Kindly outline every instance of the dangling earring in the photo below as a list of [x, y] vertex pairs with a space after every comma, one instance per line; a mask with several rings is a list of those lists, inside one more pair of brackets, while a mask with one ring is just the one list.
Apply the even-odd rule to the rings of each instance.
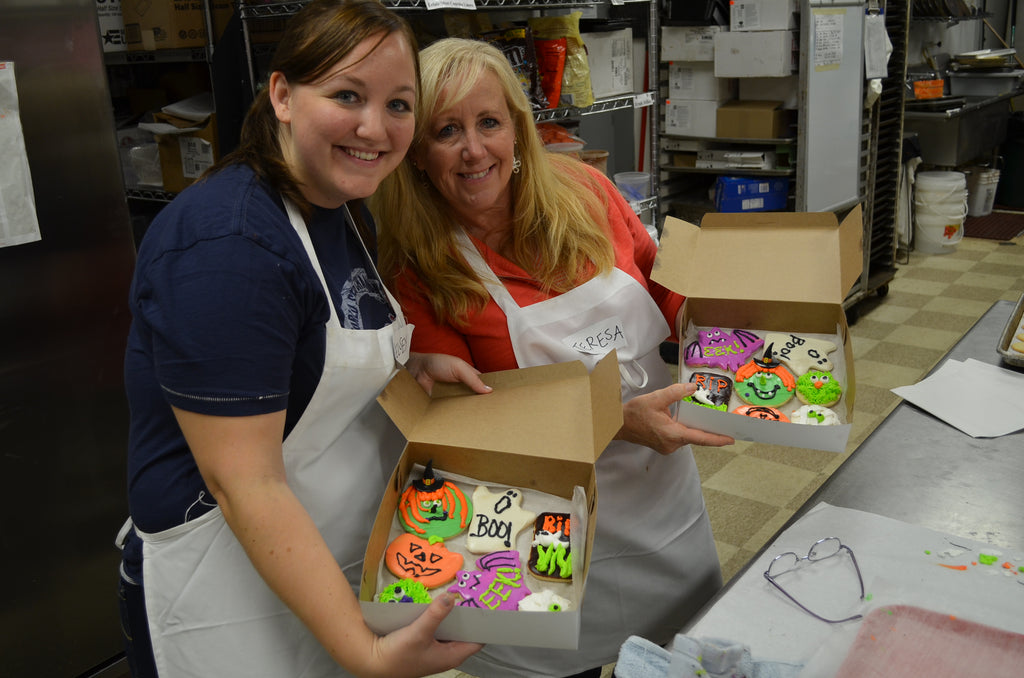
[[521, 161], [518, 157], [514, 156], [512, 167], [512, 174], [518, 174], [522, 165]]

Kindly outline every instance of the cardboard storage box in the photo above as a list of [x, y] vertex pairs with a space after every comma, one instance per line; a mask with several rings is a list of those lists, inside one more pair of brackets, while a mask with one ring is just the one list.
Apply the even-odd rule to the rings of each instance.
[[100, 39], [103, 52], [121, 52], [127, 49], [125, 38], [124, 24], [121, 5], [121, 0], [95, 0]]
[[776, 151], [758, 150], [712, 149], [707, 149], [697, 152], [696, 167], [708, 169], [774, 169], [776, 165]]
[[715, 205], [717, 212], [740, 212], [781, 211], [786, 209], [788, 201], [789, 181], [787, 177], [747, 177], [719, 176], [715, 184]]
[[778, 100], [782, 101], [783, 108], [792, 109], [799, 109], [799, 79], [797, 75], [792, 75], [781, 77], [759, 78], [738, 78], [738, 99], [745, 100]]
[[[856, 386], [852, 346], [842, 301], [861, 275], [863, 263], [863, 214], [858, 204], [840, 223], [832, 213], [799, 213], [705, 214], [699, 227], [670, 216], [666, 217], [652, 279], [686, 297], [681, 315], [680, 337], [688, 326], [834, 335], [836, 345], [835, 360], [845, 362], [844, 398], [833, 408], [846, 423], [834, 426], [815, 426], [762, 420], [680, 402], [676, 418], [685, 425], [746, 440], [843, 453], [852, 425]], [[780, 264], [767, 275], [709, 275], [709, 271], [735, 271], [746, 252], [762, 261], [776, 261]], [[685, 341], [680, 343], [680, 372], [684, 365]], [[813, 265], [790, 265], [802, 261]]]
[[[590, 372], [580, 361], [483, 375], [494, 391], [485, 395], [473, 394], [462, 385], [438, 384], [428, 396], [406, 370], [400, 371], [377, 399], [407, 439], [406, 447], [384, 493], [366, 551], [359, 599], [367, 624], [378, 633], [387, 633], [409, 623], [424, 611], [424, 605], [373, 602], [382, 561], [401, 493], [414, 466], [433, 461], [433, 469], [490, 483], [541, 492], [572, 500], [575, 488], [586, 516], [574, 516], [573, 536], [586, 522], [584, 558], [574, 558], [574, 582], [582, 602], [596, 522], [597, 490], [594, 463], [623, 423], [618, 363], [613, 351]], [[570, 649], [579, 647], [580, 605], [566, 612], [495, 611], [457, 606], [438, 628], [438, 639]], [[474, 569], [473, 562], [466, 562], [463, 569]]]
[[669, 64], [669, 84], [668, 99], [684, 99], [707, 100], [722, 102], [737, 98], [737, 80], [728, 78], [717, 78], [714, 74], [713, 64], [709, 62], [694, 62], [674, 61]]
[[714, 61], [714, 37], [726, 29], [721, 26], [708, 25], [710, 26], [662, 26], [661, 61]]
[[734, 100], [721, 104], [716, 111], [716, 124], [717, 136], [724, 138], [761, 139], [779, 139], [789, 136], [789, 125], [792, 115], [790, 111], [781, 107], [782, 101], [752, 101]]
[[218, 159], [218, 148], [216, 118], [212, 93], [202, 93], [195, 96], [163, 107], [161, 111], [153, 114], [154, 123], [139, 123], [139, 128], [154, 134], [158, 143], [164, 190], [171, 192], [181, 192]]
[[750, 31], [785, 30], [799, 28], [798, 21], [799, 4], [797, 0], [731, 0], [729, 4], [730, 8], [730, 31]]
[[[203, 3], [196, 0], [139, 2], [135, 0], [123, 2], [122, 10], [126, 41], [130, 51], [206, 47], [208, 34]], [[214, 42], [224, 30], [234, 10], [232, 0], [212, 0], [212, 18], [215, 35]]]
[[715, 100], [674, 100], [668, 99], [665, 103], [665, 133], [689, 136], [712, 137], [716, 136], [716, 111], [719, 105]]
[[745, 31], [743, 32], [720, 32], [714, 35], [714, 52], [715, 74], [719, 77], [769, 77], [788, 76], [798, 70], [799, 46], [796, 31]]
[[580, 34], [586, 49], [593, 94], [594, 98], [601, 98], [634, 93], [633, 60], [633, 40], [631, 27], [619, 30]]

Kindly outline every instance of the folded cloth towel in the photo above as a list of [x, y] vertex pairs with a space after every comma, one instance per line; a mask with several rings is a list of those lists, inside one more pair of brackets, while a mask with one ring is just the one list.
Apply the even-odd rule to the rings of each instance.
[[728, 640], [709, 638], [694, 639], [678, 633], [670, 645], [671, 650], [666, 650], [647, 640], [636, 636], [630, 636], [621, 647], [615, 670], [615, 678], [678, 678], [694, 676], [705, 676], [709, 678], [796, 678], [804, 665], [774, 661], [752, 660], [748, 647]]

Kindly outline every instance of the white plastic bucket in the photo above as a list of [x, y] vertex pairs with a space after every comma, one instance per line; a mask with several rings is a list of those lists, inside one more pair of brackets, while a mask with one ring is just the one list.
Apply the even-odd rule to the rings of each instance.
[[961, 172], [919, 172], [915, 178], [914, 195], [915, 232], [914, 249], [922, 253], [931, 254], [943, 254], [955, 251], [957, 244], [963, 239], [963, 222], [967, 214], [967, 195], [966, 176]]
[[968, 177], [968, 206], [967, 215], [976, 217], [989, 215], [993, 209], [1000, 176], [999, 170], [978, 168]]

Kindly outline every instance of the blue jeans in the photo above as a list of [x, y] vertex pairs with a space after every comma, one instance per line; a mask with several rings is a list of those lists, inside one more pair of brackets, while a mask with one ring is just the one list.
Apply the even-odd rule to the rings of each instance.
[[154, 660], [145, 604], [143, 587], [139, 584], [129, 582], [119, 576], [118, 593], [122, 635], [131, 678], [158, 678]]

